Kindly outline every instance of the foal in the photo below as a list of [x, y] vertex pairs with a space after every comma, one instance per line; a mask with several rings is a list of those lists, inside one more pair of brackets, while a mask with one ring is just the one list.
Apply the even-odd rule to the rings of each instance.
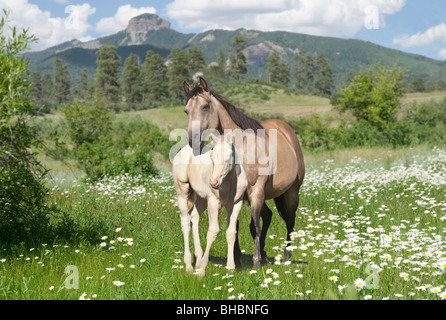
[[[242, 206], [244, 194], [248, 184], [246, 174], [240, 162], [235, 148], [232, 141], [233, 136], [229, 134], [220, 137], [211, 135], [210, 137], [214, 144], [214, 148], [202, 154], [194, 155], [193, 150], [188, 144], [174, 157], [172, 169], [175, 189], [176, 189], [181, 217], [181, 226], [184, 238], [185, 251], [184, 256], [187, 272], [193, 272], [189, 243], [189, 232], [192, 224], [196, 262], [195, 268], [202, 277], [208, 263], [210, 249], [217, 236], [219, 230], [218, 213], [222, 206], [226, 207], [227, 213], [228, 228], [226, 234], [228, 248], [227, 263], [228, 268], [235, 269], [234, 252], [234, 246], [236, 239], [236, 228], [238, 216]], [[208, 207], [209, 225], [206, 248], [204, 254], [201, 248], [198, 231], [199, 216]]]

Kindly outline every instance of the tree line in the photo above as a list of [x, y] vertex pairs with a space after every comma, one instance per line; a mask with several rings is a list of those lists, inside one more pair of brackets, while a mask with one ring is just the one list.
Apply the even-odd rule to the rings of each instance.
[[[210, 64], [206, 64], [203, 53], [198, 47], [192, 47], [186, 50], [174, 48], [165, 61], [162, 56], [150, 50], [146, 52], [145, 60], [141, 65], [138, 56], [132, 52], [122, 63], [122, 59], [117, 53], [117, 47], [112, 45], [102, 45], [96, 53], [96, 70], [94, 76], [90, 80], [87, 68], [82, 69], [77, 76], [77, 80], [73, 83], [67, 64], [60, 58], [55, 58], [52, 73], [48, 72], [42, 74], [37, 71], [31, 72], [29, 79], [32, 85], [28, 93], [30, 98], [41, 113], [46, 113], [74, 100], [82, 101], [101, 100], [112, 109], [144, 109], [161, 105], [181, 103], [185, 97], [182, 86], [184, 80], [193, 81], [194, 76], [198, 74], [204, 76], [215, 85], [224, 84], [231, 80], [239, 81], [245, 78], [247, 73], [247, 59], [243, 52], [246, 47], [246, 42], [242, 35], [233, 37], [231, 44], [235, 52], [226, 57], [222, 49], [218, 51], [217, 61]], [[273, 51], [268, 57], [267, 72], [269, 82], [290, 86], [302, 92], [329, 96], [334, 86], [333, 77], [330, 66], [323, 53], [314, 54], [310, 52], [304, 55], [296, 54], [291, 66], [285, 63], [277, 51]]]

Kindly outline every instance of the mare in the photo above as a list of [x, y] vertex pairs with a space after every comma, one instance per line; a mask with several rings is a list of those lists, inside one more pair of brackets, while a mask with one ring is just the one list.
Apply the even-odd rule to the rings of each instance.
[[[305, 175], [305, 168], [303, 156], [300, 144], [294, 131], [286, 122], [275, 119], [266, 120], [261, 123], [247, 116], [216, 93], [210, 90], [205, 80], [200, 77], [199, 85], [193, 88], [184, 81], [183, 86], [187, 96], [186, 101], [185, 112], [188, 116], [188, 130], [189, 144], [193, 149], [195, 153], [199, 153], [203, 145], [203, 134], [210, 129], [216, 130], [221, 134], [228, 132], [233, 132], [235, 136], [235, 145], [248, 179], [248, 185], [245, 198], [249, 202], [251, 209], [251, 220], [250, 229], [254, 242], [253, 266], [258, 268], [267, 258], [264, 248], [266, 235], [271, 221], [272, 212], [264, 201], [268, 199], [274, 199], [278, 212], [285, 222], [287, 231], [287, 241], [290, 241], [290, 234], [294, 229], [296, 212], [299, 202], [299, 191]], [[237, 266], [240, 266], [241, 252], [236, 238], [234, 252]], [[291, 256], [291, 251], [285, 248], [284, 261], [288, 261]], [[262, 228], [260, 224], [260, 216], [263, 220]]]

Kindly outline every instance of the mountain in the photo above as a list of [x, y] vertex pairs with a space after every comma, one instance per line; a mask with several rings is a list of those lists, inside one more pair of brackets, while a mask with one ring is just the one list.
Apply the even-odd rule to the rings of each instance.
[[331, 65], [336, 84], [342, 83], [347, 73], [351, 71], [357, 71], [362, 66], [378, 63], [386, 66], [390, 66], [397, 62], [408, 71], [409, 76], [422, 76], [428, 83], [440, 80], [446, 81], [446, 62], [432, 59], [419, 55], [411, 54], [377, 45], [373, 43], [360, 40], [315, 36], [282, 31], [266, 32], [242, 29], [232, 31], [222, 30], [210, 30], [196, 34], [184, 34], [171, 29], [170, 22], [161, 18], [154, 14], [144, 14], [133, 18], [129, 22], [127, 28], [115, 34], [86, 42], [75, 40], [69, 41], [42, 51], [25, 53], [26, 58], [30, 60], [30, 69], [42, 72], [52, 72], [54, 58], [61, 58], [68, 64], [71, 76], [75, 79], [82, 68], [88, 68], [90, 76], [94, 74], [96, 66], [96, 58], [95, 53], [102, 44], [110, 44], [118, 47], [118, 53], [122, 58], [122, 63], [131, 52], [136, 53], [142, 65], [147, 50], [152, 50], [166, 59], [173, 48], [178, 47], [184, 49], [196, 46], [202, 50], [207, 64], [216, 61], [218, 52], [221, 47], [227, 58], [234, 52], [231, 41], [235, 35], [242, 34], [247, 43], [247, 47], [244, 51], [248, 61], [248, 79], [257, 78], [266, 79], [266, 59], [271, 52], [278, 51], [284, 61], [291, 63], [294, 53], [323, 52]]

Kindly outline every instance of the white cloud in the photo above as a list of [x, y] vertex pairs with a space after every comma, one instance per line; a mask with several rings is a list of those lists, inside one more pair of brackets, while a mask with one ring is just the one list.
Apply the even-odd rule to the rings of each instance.
[[91, 27], [88, 23], [88, 17], [96, 11], [96, 8], [92, 7], [87, 3], [80, 5], [72, 5], [66, 7], [66, 17], [52, 17], [50, 11], [43, 11], [35, 4], [28, 3], [28, 0], [0, 0], [0, 7], [10, 11], [9, 20], [11, 21], [10, 25], [15, 25], [20, 28], [29, 28], [29, 32], [39, 38], [38, 42], [31, 45], [33, 50], [41, 50], [65, 41], [83, 37]]
[[266, 0], [231, 0], [209, 1], [204, 2], [199, 0], [175, 0], [166, 6], [166, 10], [169, 17], [179, 22], [182, 27], [187, 28], [207, 29], [223, 27], [230, 28], [243, 28], [267, 31], [272, 30], [283, 30], [317, 35], [334, 36], [351, 36], [355, 34], [363, 27], [385, 27], [384, 20], [385, 16], [395, 13], [402, 9], [405, 4], [406, 0], [280, 0], [276, 1]]
[[419, 32], [411, 36], [401, 36], [394, 39], [393, 43], [402, 47], [406, 47], [425, 46], [431, 45], [435, 41], [441, 40], [446, 42], [446, 26], [445, 22], [430, 28], [423, 33]]
[[438, 56], [445, 60], [446, 60], [446, 49], [443, 49], [439, 51]]
[[135, 8], [128, 4], [119, 7], [115, 15], [112, 17], [103, 18], [96, 23], [95, 31], [104, 35], [109, 35], [117, 32], [122, 30], [126, 28], [129, 20], [134, 17], [140, 15], [144, 13], [156, 13], [156, 9], [153, 7], [147, 7]]

